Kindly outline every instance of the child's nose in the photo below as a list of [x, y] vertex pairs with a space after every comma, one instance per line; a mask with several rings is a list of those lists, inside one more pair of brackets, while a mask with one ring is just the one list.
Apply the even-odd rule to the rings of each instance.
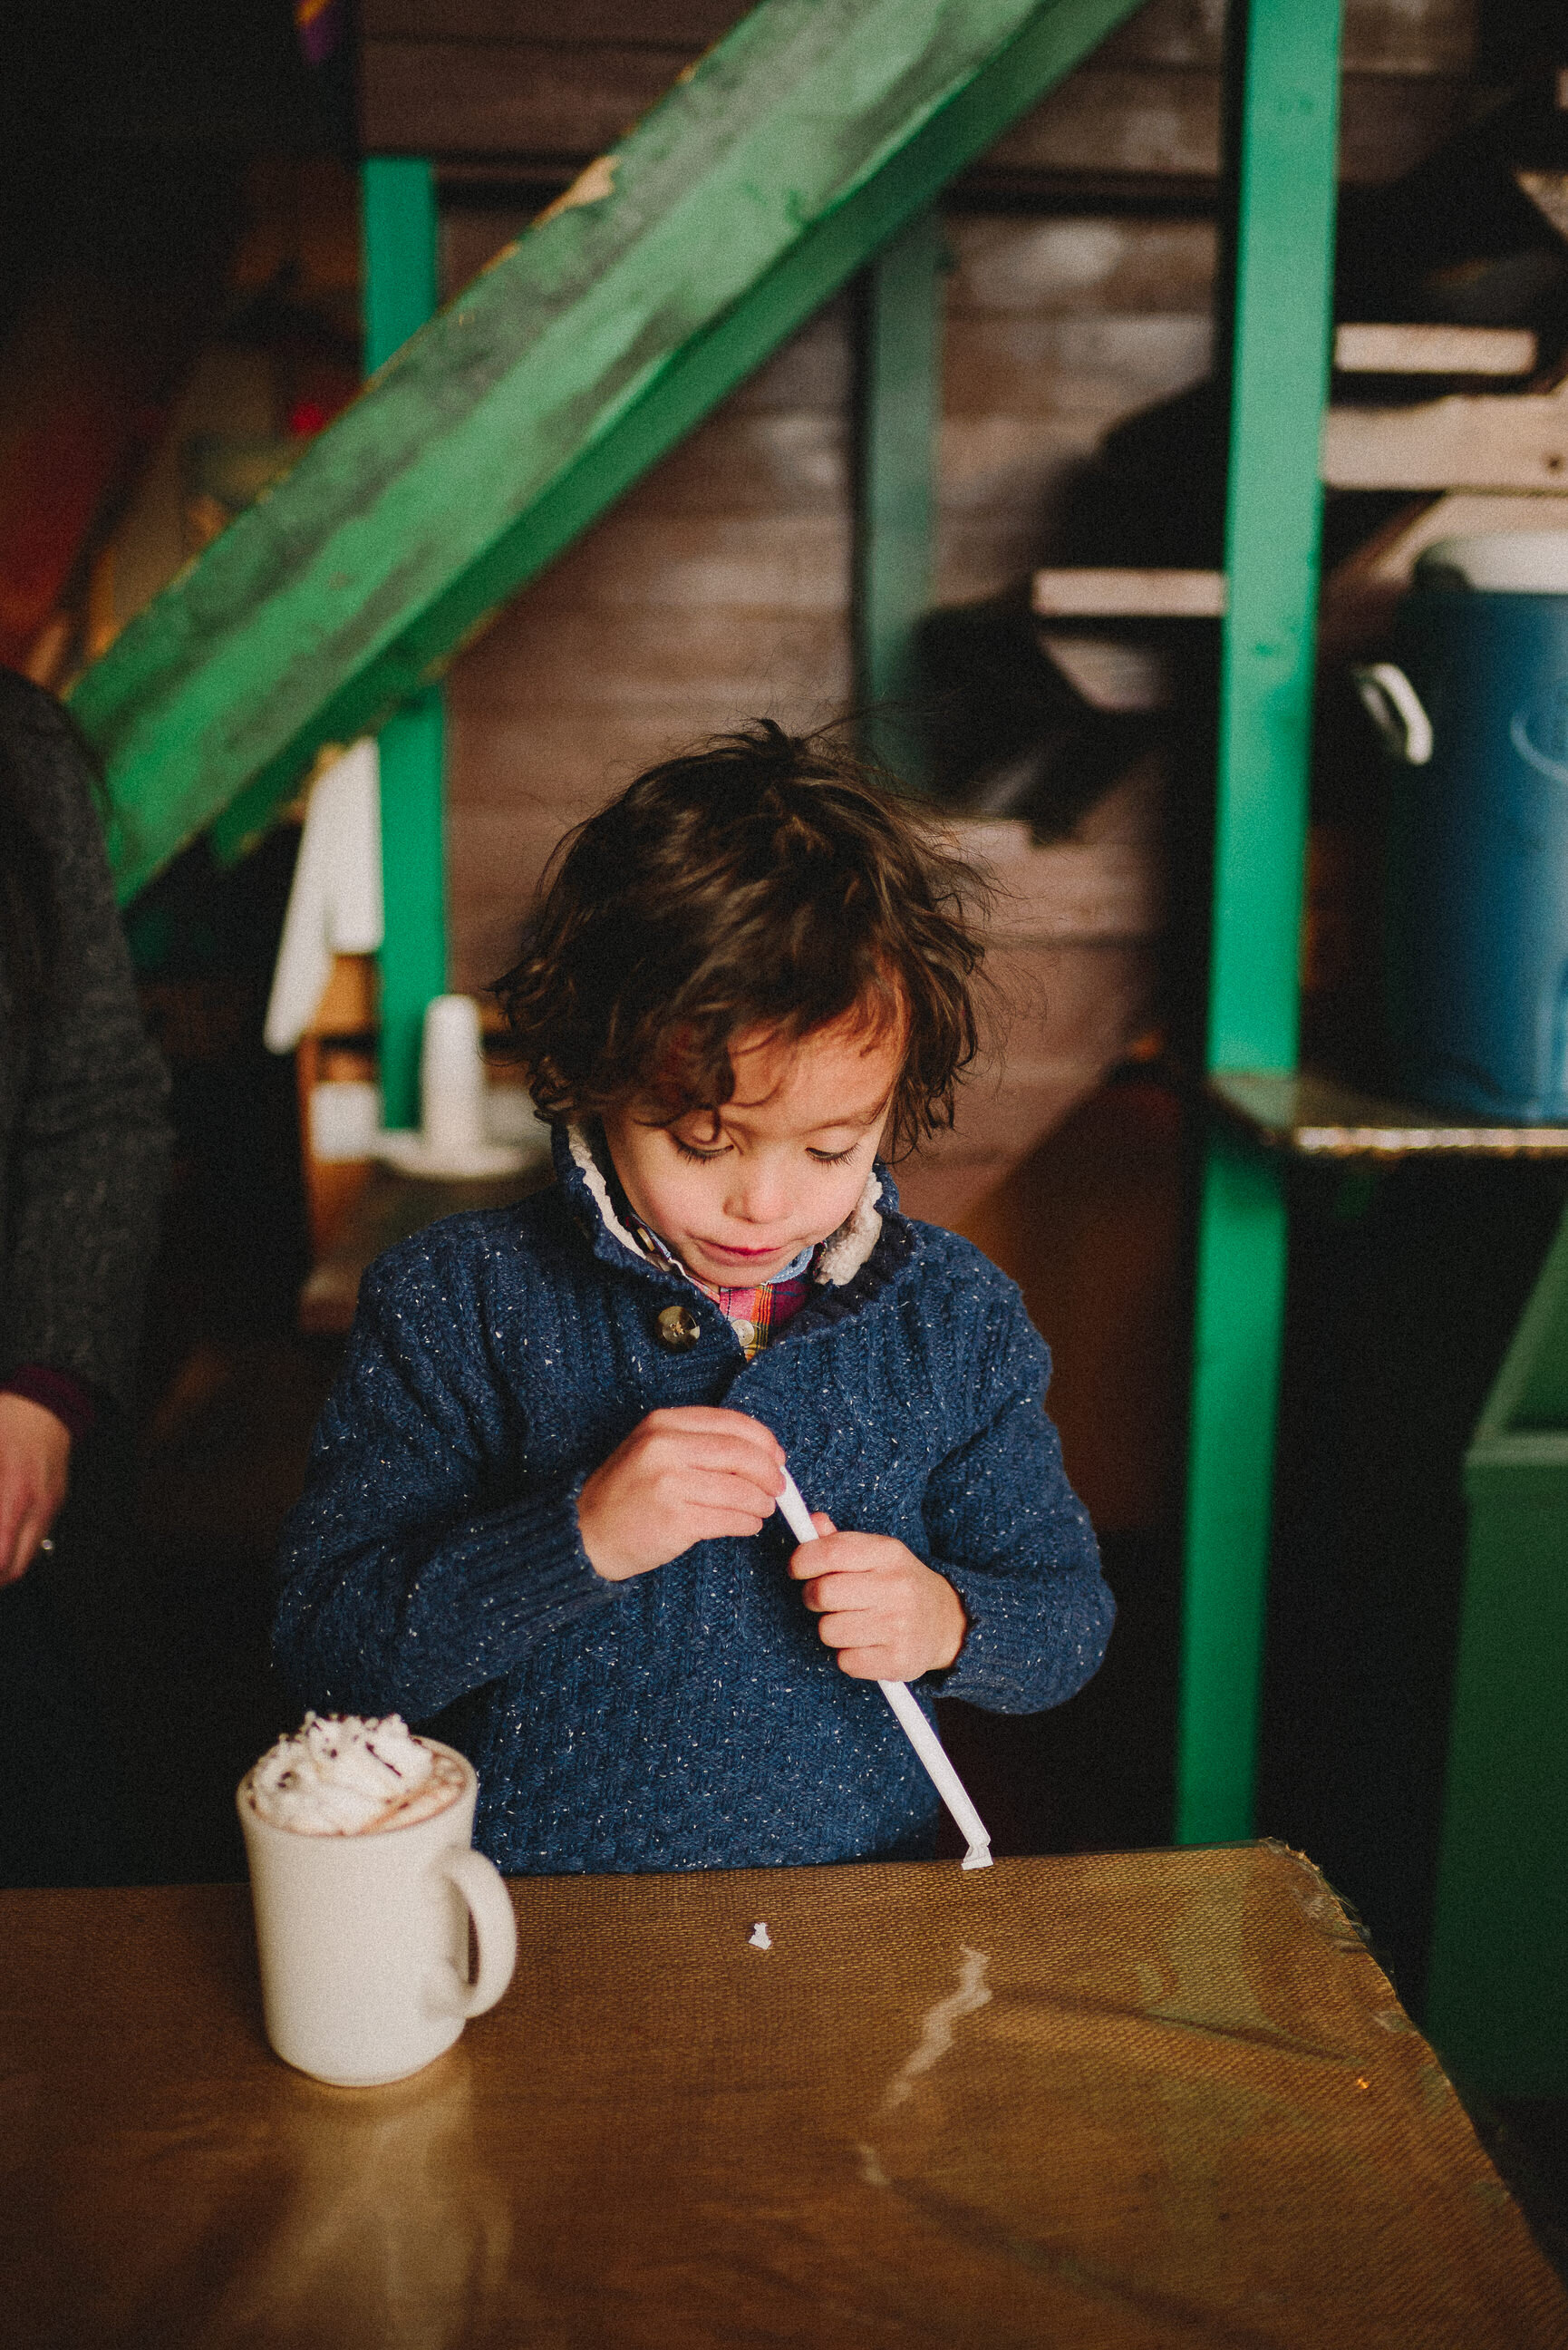
[[781, 1221], [788, 1214], [788, 1196], [782, 1169], [755, 1164], [740, 1171], [729, 1202], [729, 1212], [739, 1221], [765, 1226]]

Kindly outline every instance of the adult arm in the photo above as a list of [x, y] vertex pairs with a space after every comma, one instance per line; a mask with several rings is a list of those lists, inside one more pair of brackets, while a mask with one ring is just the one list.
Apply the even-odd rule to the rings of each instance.
[[1043, 1408], [1050, 1370], [1047, 1352], [1009, 1285], [994, 1292], [981, 1318], [969, 1387], [980, 1399], [981, 1425], [941, 1462], [929, 1483], [924, 1507], [929, 1565], [952, 1584], [969, 1624], [956, 1663], [940, 1680], [940, 1692], [999, 1712], [1032, 1712], [1062, 1702], [1087, 1681], [1103, 1658], [1115, 1614], [1114, 1600], [1100, 1574], [1097, 1547], [1086, 1512], [1066, 1480], [1057, 1433]]
[[583, 1615], [612, 1603], [620, 1586], [597, 1575], [582, 1546], [576, 1507], [582, 1474], [531, 1489], [525, 1474], [525, 1425], [484, 1352], [485, 1316], [457, 1249], [436, 1236], [373, 1267], [366, 1277], [345, 1363], [317, 1431], [306, 1491], [285, 1527], [274, 1652], [301, 1702], [322, 1710], [389, 1712], [421, 1721], [514, 1667], [536, 1642]]
[[47, 698], [38, 694], [17, 711], [6, 696], [7, 746], [26, 816], [50, 854], [58, 941], [47, 999], [25, 1031], [9, 1021], [16, 1099], [5, 1169], [7, 1232], [0, 1296], [0, 1380], [23, 1366], [44, 1366], [93, 1392], [122, 1399], [129, 1389], [170, 1149], [166, 1071], [143, 1028], [85, 761], [73, 733]]

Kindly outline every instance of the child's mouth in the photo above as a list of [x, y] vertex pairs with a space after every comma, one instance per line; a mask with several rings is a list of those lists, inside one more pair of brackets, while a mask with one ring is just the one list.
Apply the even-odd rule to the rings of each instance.
[[737, 1263], [756, 1264], [776, 1258], [782, 1259], [788, 1252], [779, 1245], [753, 1248], [744, 1248], [706, 1241], [702, 1245], [710, 1254]]

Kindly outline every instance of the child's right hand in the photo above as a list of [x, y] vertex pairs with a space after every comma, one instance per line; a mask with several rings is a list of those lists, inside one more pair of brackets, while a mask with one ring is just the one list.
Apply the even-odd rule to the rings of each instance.
[[701, 1540], [755, 1534], [771, 1513], [784, 1487], [784, 1451], [769, 1430], [745, 1414], [693, 1406], [657, 1410], [648, 1416], [584, 1483], [577, 1503], [580, 1535], [591, 1565], [607, 1580], [624, 1580], [667, 1564]]

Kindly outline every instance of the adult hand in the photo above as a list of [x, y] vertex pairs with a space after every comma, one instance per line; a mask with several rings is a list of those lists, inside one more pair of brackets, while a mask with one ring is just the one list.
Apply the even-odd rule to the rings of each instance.
[[71, 1437], [60, 1419], [50, 1410], [24, 1396], [0, 1391], [0, 1586], [17, 1580], [26, 1571], [66, 1497]]
[[820, 1540], [796, 1549], [789, 1565], [792, 1576], [803, 1581], [805, 1606], [822, 1617], [818, 1631], [824, 1642], [836, 1650], [839, 1668], [851, 1677], [910, 1681], [931, 1670], [946, 1669], [957, 1659], [969, 1625], [954, 1586], [894, 1538], [873, 1534], [837, 1532], [825, 1514], [812, 1514]]
[[617, 1582], [651, 1570], [672, 1560], [701, 1540], [756, 1534], [784, 1488], [784, 1451], [768, 1429], [742, 1413], [695, 1406], [657, 1410], [647, 1417], [588, 1479], [576, 1504], [582, 1541], [590, 1562], [600, 1575]]

